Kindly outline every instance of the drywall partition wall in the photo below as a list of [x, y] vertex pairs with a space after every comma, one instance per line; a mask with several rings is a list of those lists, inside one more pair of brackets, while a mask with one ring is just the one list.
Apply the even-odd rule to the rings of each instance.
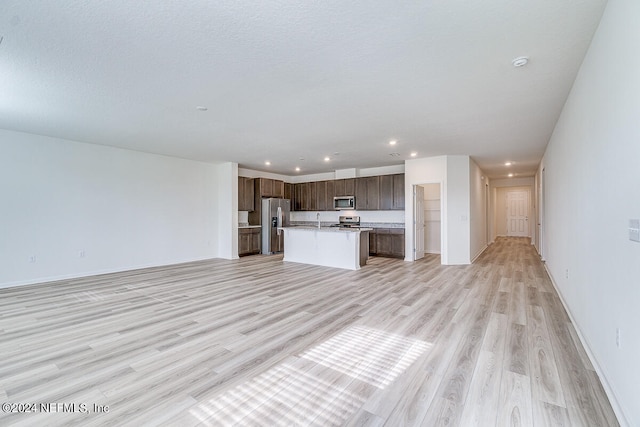
[[534, 178], [534, 189], [532, 198], [534, 207], [533, 216], [535, 222], [533, 225], [534, 230], [533, 233], [533, 243], [536, 249], [542, 260], [544, 260], [542, 249], [541, 233], [542, 225], [542, 218], [541, 214], [542, 206], [542, 191], [541, 187], [542, 181], [542, 174], [537, 172]]
[[370, 168], [366, 168], [358, 169], [358, 176], [361, 177], [374, 176], [381, 175], [400, 174], [405, 172], [404, 165], [393, 165], [389, 166]]
[[445, 215], [447, 222], [445, 226], [447, 230], [448, 250], [448, 264], [469, 264], [471, 261], [470, 253], [471, 249], [470, 222], [470, 160], [469, 156], [447, 156], [447, 166], [446, 195], [447, 211]]
[[471, 159], [467, 156], [440, 156], [436, 157], [409, 160], [405, 161], [405, 222], [407, 229], [405, 241], [405, 260], [413, 260], [414, 236], [413, 226], [414, 222], [413, 186], [431, 183], [441, 183], [443, 189], [442, 207], [442, 245], [441, 262], [448, 265], [467, 264], [471, 263], [470, 250], [470, 177]]
[[[615, 409], [626, 418], [628, 425], [640, 426], [639, 386], [640, 382], [640, 323], [638, 313], [640, 305], [640, 243], [629, 240], [629, 219], [640, 219], [640, 119], [640, 32], [637, 27], [640, 16], [640, 3], [636, 0], [610, 0], [554, 131], [544, 156], [544, 245], [546, 264], [603, 381]], [[589, 392], [590, 384], [584, 384], [585, 392]]]
[[238, 175], [243, 177], [252, 178], [266, 178], [280, 180], [286, 182], [291, 182], [292, 177], [279, 174], [272, 173], [243, 168], [238, 167]]
[[482, 171], [474, 161], [470, 158], [469, 164], [470, 200], [470, 214], [469, 218], [470, 236], [470, 259], [473, 260], [481, 254], [487, 246], [486, 191], [489, 191], [485, 187], [486, 179]]
[[238, 167], [237, 163], [226, 162], [215, 166], [217, 178], [216, 181], [218, 187], [217, 196], [217, 213], [218, 237], [217, 241], [218, 245], [217, 251], [218, 257], [226, 259], [238, 259], [238, 213], [237, 209], [238, 205]]
[[214, 208], [218, 192], [215, 165], [10, 131], [0, 130], [0, 193], [3, 199], [0, 214], [0, 287], [73, 277], [217, 257], [215, 232], [218, 213]]
[[327, 172], [323, 173], [302, 175], [298, 174], [291, 176], [283, 175], [243, 168], [238, 168], [238, 175], [250, 178], [266, 178], [275, 179], [290, 183], [314, 182], [328, 180], [383, 175], [396, 174], [404, 172], [404, 165], [394, 165], [390, 166], [358, 169], [354, 168], [337, 170], [334, 172]]
[[443, 187], [443, 195], [442, 204], [443, 208], [442, 215], [443, 226], [441, 264], [448, 264], [448, 246], [446, 222], [447, 200], [446, 188], [447, 170], [447, 156], [439, 156], [435, 157], [415, 159], [405, 161], [405, 225], [406, 229], [405, 238], [405, 261], [413, 261], [414, 237], [414, 232], [413, 228], [414, 220], [413, 186], [429, 183], [440, 183]]

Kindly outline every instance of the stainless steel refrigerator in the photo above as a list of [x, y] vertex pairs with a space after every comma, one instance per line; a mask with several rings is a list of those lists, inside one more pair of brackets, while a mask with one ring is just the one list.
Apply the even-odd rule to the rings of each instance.
[[290, 208], [290, 200], [286, 199], [271, 198], [262, 199], [261, 212], [262, 236], [262, 254], [272, 254], [284, 251], [284, 233], [278, 228], [289, 226]]

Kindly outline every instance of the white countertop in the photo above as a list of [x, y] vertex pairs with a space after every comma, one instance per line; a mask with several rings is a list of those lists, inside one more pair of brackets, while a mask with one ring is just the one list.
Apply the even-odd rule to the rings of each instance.
[[284, 227], [284, 229], [289, 230], [302, 230], [309, 231], [332, 232], [342, 232], [340, 233], [349, 232], [372, 231], [374, 228], [366, 228], [362, 227], [358, 228], [349, 228], [333, 227], [329, 227], [323, 226], [319, 228], [317, 226], [305, 225], [300, 225], [296, 226]]
[[261, 226], [259, 225], [241, 225], [237, 227], [240, 229], [253, 228], [261, 228]]

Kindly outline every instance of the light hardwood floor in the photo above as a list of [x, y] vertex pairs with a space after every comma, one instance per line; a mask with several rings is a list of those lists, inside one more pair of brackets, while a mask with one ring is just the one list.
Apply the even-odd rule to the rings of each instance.
[[[232, 261], [214, 260], [0, 290], [0, 402], [77, 404], [76, 413], [61, 405], [54, 414], [36, 406], [36, 413], [0, 413], [0, 425], [208, 425], [280, 425], [569, 426], [618, 426], [613, 410], [538, 257], [525, 238], [501, 238], [471, 266], [441, 266], [436, 255], [414, 263], [374, 257], [364, 269], [353, 271], [286, 263], [278, 256], [254, 256]], [[108, 412], [94, 413], [94, 405], [108, 406]]]

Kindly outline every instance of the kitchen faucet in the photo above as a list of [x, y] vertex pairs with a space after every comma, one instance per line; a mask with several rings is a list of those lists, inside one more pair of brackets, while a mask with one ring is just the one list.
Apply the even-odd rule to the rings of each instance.
[[318, 221], [317, 227], [320, 228], [321, 228], [320, 215], [319, 211], [317, 214], [317, 223]]

